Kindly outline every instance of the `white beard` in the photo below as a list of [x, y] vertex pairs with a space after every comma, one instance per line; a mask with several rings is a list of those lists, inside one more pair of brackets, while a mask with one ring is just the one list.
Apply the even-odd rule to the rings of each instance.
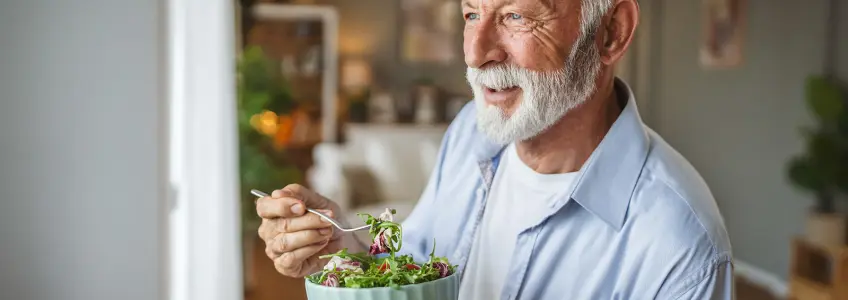
[[[585, 102], [594, 92], [595, 86], [594, 82], [600, 69], [600, 60], [599, 53], [591, 38], [581, 37], [572, 49], [563, 69], [551, 72], [536, 72], [513, 65], [500, 64], [482, 69], [468, 68], [467, 79], [472, 89], [477, 109], [477, 128], [497, 144], [504, 144], [519, 141], [525, 141], [537, 136], [560, 120], [567, 112]], [[502, 108], [487, 104], [484, 98], [484, 88], [504, 89], [513, 86], [519, 86], [522, 92], [518, 108], [508, 117]]]

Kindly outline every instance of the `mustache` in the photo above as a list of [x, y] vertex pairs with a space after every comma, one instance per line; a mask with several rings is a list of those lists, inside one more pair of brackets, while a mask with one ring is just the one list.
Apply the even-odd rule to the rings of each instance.
[[561, 69], [550, 71], [535, 71], [512, 64], [499, 64], [483, 68], [476, 68], [468, 67], [466, 74], [466, 78], [469, 84], [473, 86], [483, 86], [494, 89], [504, 89], [512, 87], [520, 87], [524, 89], [532, 87], [536, 83], [542, 80], [559, 83], [566, 78], [567, 71], [565, 66]]
[[481, 69], [469, 67], [466, 76], [469, 84], [488, 87], [494, 89], [504, 89], [516, 86], [520, 86], [527, 81], [530, 76], [529, 70], [510, 64], [498, 64]]

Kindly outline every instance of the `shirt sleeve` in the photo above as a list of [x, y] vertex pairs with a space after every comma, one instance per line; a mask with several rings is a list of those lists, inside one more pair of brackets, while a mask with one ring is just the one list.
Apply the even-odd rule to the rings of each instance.
[[735, 299], [735, 290], [732, 261], [728, 258], [722, 258], [707, 264], [704, 269], [696, 274], [691, 274], [693, 281], [678, 295], [670, 299], [681, 300], [687, 300], [691, 299], [704, 300], [731, 300]]

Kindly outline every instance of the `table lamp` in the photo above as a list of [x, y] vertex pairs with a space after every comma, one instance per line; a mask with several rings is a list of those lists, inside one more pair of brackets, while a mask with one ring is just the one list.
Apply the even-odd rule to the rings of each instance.
[[372, 81], [372, 72], [370, 64], [360, 57], [355, 59], [348, 59], [343, 62], [342, 70], [341, 83], [344, 97], [347, 101], [349, 106], [349, 113], [350, 121], [357, 122], [365, 122], [368, 118], [367, 114], [368, 108], [369, 88]]

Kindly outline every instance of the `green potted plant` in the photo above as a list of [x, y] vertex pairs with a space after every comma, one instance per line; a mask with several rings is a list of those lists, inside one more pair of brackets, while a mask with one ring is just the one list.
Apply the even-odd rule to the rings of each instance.
[[817, 119], [817, 127], [801, 129], [807, 143], [806, 152], [791, 159], [788, 168], [788, 174], [792, 184], [815, 195], [816, 202], [807, 219], [806, 238], [814, 243], [826, 246], [841, 246], [846, 244], [846, 228], [848, 228], [848, 215], [841, 207], [848, 194], [848, 109], [845, 95], [833, 77], [813, 76], [806, 81], [806, 103]]
[[278, 149], [273, 146], [274, 138], [259, 131], [250, 120], [256, 116], [269, 110], [277, 115], [283, 115], [292, 111], [296, 106], [277, 64], [268, 58], [258, 46], [250, 46], [245, 48], [238, 59], [237, 66], [237, 113], [239, 140], [239, 165], [243, 246], [245, 274], [245, 287], [249, 289], [253, 284], [251, 273], [253, 246], [257, 237], [257, 231], [261, 221], [256, 213], [255, 202], [256, 198], [249, 193], [251, 189], [270, 191], [277, 189], [289, 183], [301, 182], [303, 174], [293, 165], [279, 160]]

